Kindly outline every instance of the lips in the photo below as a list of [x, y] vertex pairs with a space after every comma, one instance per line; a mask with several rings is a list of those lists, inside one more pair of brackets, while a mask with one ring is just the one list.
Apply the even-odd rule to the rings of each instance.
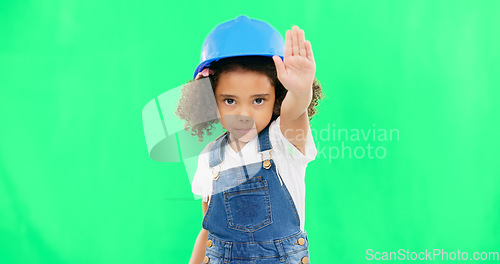
[[251, 131], [252, 130], [254, 129], [252, 128], [248, 128], [250, 129], [235, 129], [237, 132], [245, 134]]

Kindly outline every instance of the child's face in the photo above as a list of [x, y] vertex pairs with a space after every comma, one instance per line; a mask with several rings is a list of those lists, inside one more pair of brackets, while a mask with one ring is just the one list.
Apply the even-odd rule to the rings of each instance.
[[219, 112], [218, 116], [224, 128], [234, 135], [240, 142], [247, 142], [253, 138], [268, 125], [272, 117], [275, 98], [274, 86], [272, 86], [267, 76], [260, 73], [248, 71], [233, 71], [222, 73], [219, 78], [218, 84], [215, 91], [216, 100]]

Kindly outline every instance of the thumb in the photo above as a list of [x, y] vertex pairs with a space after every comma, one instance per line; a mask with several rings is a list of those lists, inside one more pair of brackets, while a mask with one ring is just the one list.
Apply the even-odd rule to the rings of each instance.
[[284, 64], [282, 60], [279, 56], [275, 55], [272, 57], [276, 67], [278, 78], [279, 80], [280, 78], [280, 77], [285, 75], [286, 72]]

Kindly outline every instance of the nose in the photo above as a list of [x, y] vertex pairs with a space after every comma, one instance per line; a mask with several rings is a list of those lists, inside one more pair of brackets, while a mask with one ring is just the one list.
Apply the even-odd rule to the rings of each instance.
[[237, 119], [238, 120], [240, 124], [247, 125], [251, 124], [253, 121], [253, 120], [250, 113], [246, 108], [247, 107], [240, 107], [240, 110], [238, 114]]
[[238, 121], [240, 121], [242, 123], [248, 123], [254, 120], [250, 117], [245, 115], [239, 115], [238, 117]]
[[250, 111], [244, 106], [240, 106], [238, 110], [238, 120], [240, 121], [244, 121], [250, 118]]

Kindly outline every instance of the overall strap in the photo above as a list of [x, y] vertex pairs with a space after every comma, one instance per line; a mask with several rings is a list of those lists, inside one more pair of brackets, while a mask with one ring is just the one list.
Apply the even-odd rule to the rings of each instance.
[[269, 135], [269, 131], [270, 123], [259, 133], [258, 138], [258, 143], [259, 147], [258, 151], [261, 152], [266, 151], [272, 149], [272, 146], [270, 142]]
[[228, 131], [224, 133], [216, 139], [215, 143], [210, 150], [209, 161], [209, 165], [210, 167], [214, 167], [218, 165], [224, 160], [225, 148], [225, 144], [227, 144], [228, 139], [227, 137]]

